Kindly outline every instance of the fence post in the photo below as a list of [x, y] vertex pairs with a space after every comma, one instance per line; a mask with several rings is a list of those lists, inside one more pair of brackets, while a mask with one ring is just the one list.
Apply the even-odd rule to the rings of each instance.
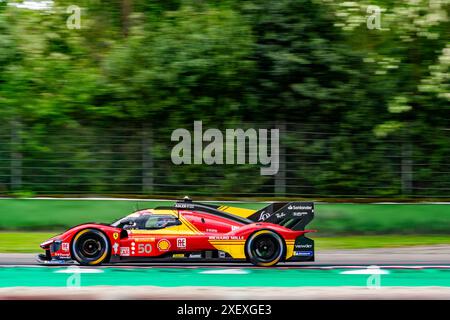
[[10, 167], [10, 178], [11, 188], [10, 186], [11, 191], [16, 191], [22, 189], [22, 164], [23, 156], [21, 152], [21, 148], [22, 140], [20, 134], [21, 124], [18, 120], [14, 119], [11, 122], [11, 144]]
[[402, 195], [412, 195], [413, 173], [412, 150], [411, 141], [407, 140], [402, 142], [401, 169], [401, 181]]
[[151, 127], [146, 127], [144, 126], [142, 130], [142, 193], [149, 193], [153, 192], [153, 167], [154, 165], [152, 151], [153, 139]]
[[286, 192], [286, 149], [282, 138], [284, 135], [286, 130], [286, 126], [285, 122], [276, 122], [276, 128], [278, 128], [280, 133], [279, 154], [279, 170], [275, 177], [274, 186], [275, 196], [285, 196]]

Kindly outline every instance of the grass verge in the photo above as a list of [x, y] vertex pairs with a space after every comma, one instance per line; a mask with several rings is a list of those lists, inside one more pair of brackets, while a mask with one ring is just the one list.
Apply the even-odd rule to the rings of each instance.
[[[307, 228], [319, 230], [320, 234], [329, 236], [362, 234], [367, 235], [382, 234], [450, 234], [450, 205], [443, 204], [316, 204], [315, 218]], [[111, 200], [78, 200], [16, 199], [0, 199], [0, 230], [21, 231], [56, 230], [66, 229], [77, 224], [89, 222], [111, 222], [132, 212], [138, 208], [150, 208], [172, 204], [174, 201], [141, 201]], [[265, 203], [227, 203], [227, 205], [257, 209], [263, 207]]]
[[35, 253], [43, 251], [39, 248], [39, 244], [43, 242], [57, 233], [51, 232], [0, 232], [0, 253]]

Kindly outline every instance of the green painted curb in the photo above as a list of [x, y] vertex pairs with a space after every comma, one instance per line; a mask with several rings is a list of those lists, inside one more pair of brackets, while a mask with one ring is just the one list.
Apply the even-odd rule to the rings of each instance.
[[354, 269], [343, 269], [339, 268], [327, 270], [317, 269], [275, 269], [253, 268], [249, 269], [205, 268], [80, 268], [70, 267], [66, 268], [52, 267], [1, 267], [0, 272], [0, 287], [15, 287], [19, 286], [32, 287], [48, 286], [53, 287], [78, 286], [157, 286], [166, 287], [189, 286], [255, 287], [292, 287], [315, 286], [363, 286], [380, 284], [380, 286], [450, 286], [450, 269], [381, 269], [387, 274], [344, 274]]

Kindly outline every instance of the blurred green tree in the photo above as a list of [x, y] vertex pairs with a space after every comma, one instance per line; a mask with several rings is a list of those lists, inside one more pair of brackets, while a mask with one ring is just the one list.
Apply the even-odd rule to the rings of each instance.
[[[0, 115], [5, 121], [1, 127], [0, 190], [7, 193], [15, 188], [39, 192], [136, 193], [146, 190], [157, 193], [221, 194], [248, 195], [255, 194], [274, 195], [274, 184], [281, 195], [359, 195], [366, 196], [441, 195], [449, 192], [450, 172], [447, 161], [450, 151], [447, 129], [449, 121], [449, 4], [445, 1], [379, 1], [381, 21], [380, 30], [367, 28], [367, 2], [317, 0], [248, 0], [242, 1], [146, 0], [84, 0], [77, 2], [81, 9], [81, 30], [66, 28], [68, 0], [60, 0], [49, 10], [31, 10], [0, 3]], [[259, 166], [173, 166], [170, 161], [170, 133], [180, 127], [190, 129], [194, 120], [202, 120], [205, 128], [282, 127], [281, 174], [276, 177], [259, 177]]]

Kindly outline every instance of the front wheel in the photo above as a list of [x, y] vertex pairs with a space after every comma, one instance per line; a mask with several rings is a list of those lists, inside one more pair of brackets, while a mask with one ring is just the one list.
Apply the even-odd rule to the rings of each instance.
[[268, 230], [261, 230], [251, 235], [246, 244], [246, 254], [250, 262], [258, 266], [266, 266], [264, 267], [272, 266], [276, 264], [282, 259], [284, 250], [284, 243], [282, 238], [276, 233], [272, 231]]
[[72, 253], [73, 257], [76, 261], [82, 265], [98, 265], [102, 263], [107, 259], [109, 251], [109, 243], [107, 238], [104, 233], [98, 230], [92, 229], [86, 229], [79, 232], [74, 238], [72, 244]]

